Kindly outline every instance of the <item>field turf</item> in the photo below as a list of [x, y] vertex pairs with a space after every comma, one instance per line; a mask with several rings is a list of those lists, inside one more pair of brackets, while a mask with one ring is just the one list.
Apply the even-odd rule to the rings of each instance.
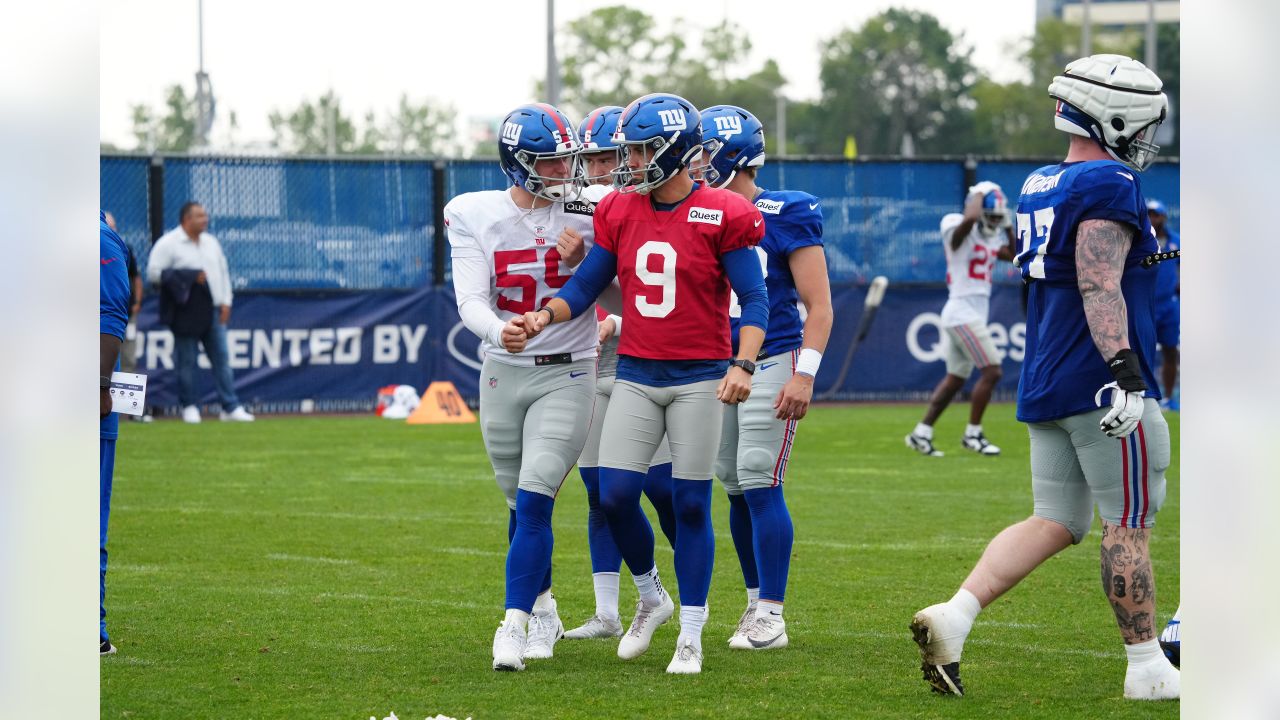
[[[902, 444], [921, 411], [914, 405], [819, 406], [800, 426], [786, 484], [797, 537], [786, 605], [791, 647], [777, 652], [731, 652], [725, 643], [746, 601], [727, 526], [727, 503], [718, 483], [714, 490], [716, 558], [702, 676], [666, 676], [678, 628], [675, 621], [659, 630], [649, 653], [629, 663], [617, 659], [615, 641], [560, 641], [551, 660], [533, 661], [522, 674], [490, 671], [492, 635], [502, 614], [507, 514], [481, 445], [479, 425], [415, 427], [374, 418], [265, 418], [254, 424], [122, 423], [110, 528], [107, 624], [120, 654], [102, 659], [102, 718], [385, 718], [475, 718], [1082, 718], [1177, 717], [1178, 703], [1127, 703], [1121, 696], [1126, 656], [1098, 582], [1098, 522], [1082, 545], [1063, 552], [981, 615], [964, 652], [965, 698], [934, 696], [920, 677], [918, 653], [907, 628], [914, 610], [950, 597], [994, 533], [1031, 512], [1027, 434], [1008, 405], [992, 405], [986, 423], [987, 436], [1005, 450], [1000, 458], [977, 457], [958, 446], [967, 407], [951, 407], [936, 430], [942, 459], [919, 457]], [[594, 612], [587, 544], [585, 491], [575, 470], [568, 478], [556, 504], [555, 588], [564, 622], [570, 628]], [[1174, 451], [1166, 502], [1152, 540], [1161, 628], [1179, 600], [1178, 422], [1170, 415]], [[669, 587], [676, 586], [671, 552], [659, 535], [658, 564]], [[623, 570], [623, 621], [628, 623], [636, 593]]]

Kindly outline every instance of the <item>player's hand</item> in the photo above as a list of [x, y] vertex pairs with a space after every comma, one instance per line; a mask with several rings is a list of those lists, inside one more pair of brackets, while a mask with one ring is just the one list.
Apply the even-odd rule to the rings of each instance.
[[722, 402], [729, 405], [741, 403], [749, 397], [751, 389], [751, 375], [741, 368], [736, 366], [731, 366], [717, 388], [717, 398]]
[[502, 345], [510, 353], [515, 354], [523, 351], [529, 338], [526, 331], [526, 317], [517, 316], [510, 319], [504, 327], [501, 334]]
[[1111, 392], [1111, 408], [1100, 421], [1100, 429], [1109, 436], [1115, 438], [1124, 438], [1136, 429], [1142, 417], [1145, 405], [1143, 391], [1124, 391], [1113, 381], [1102, 387], [1095, 396], [1095, 404], [1102, 408], [1102, 396], [1109, 388]]
[[776, 397], [773, 407], [777, 410], [776, 418], [782, 420], [798, 420], [804, 418], [812, 399], [814, 378], [804, 374], [793, 374]]
[[607, 317], [603, 320], [599, 321], [598, 326], [598, 338], [601, 345], [613, 337], [616, 331], [616, 325], [612, 317]]
[[583, 236], [572, 228], [567, 227], [560, 233], [557, 243], [557, 249], [563, 262], [572, 267], [576, 267], [585, 256], [586, 251]]
[[981, 218], [984, 195], [982, 192], [973, 192], [967, 196], [964, 205], [963, 218], [975, 221]]
[[113, 403], [108, 388], [101, 388], [100, 393], [100, 419], [105, 419], [112, 411]]
[[546, 328], [549, 322], [549, 314], [539, 311], [525, 313], [522, 319], [525, 332], [528, 338], [531, 339], [535, 337]]
[[196, 284], [205, 284], [207, 281], [207, 276], [203, 271], [199, 271], [195, 279]]

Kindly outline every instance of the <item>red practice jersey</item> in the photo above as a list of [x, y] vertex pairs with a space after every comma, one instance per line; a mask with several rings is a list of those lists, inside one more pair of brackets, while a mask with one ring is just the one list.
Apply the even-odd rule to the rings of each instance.
[[764, 235], [763, 218], [757, 208], [737, 193], [700, 186], [672, 211], [656, 211], [647, 195], [612, 192], [598, 203], [594, 218], [595, 242], [617, 257], [617, 274], [624, 304], [622, 338], [617, 352], [622, 355], [659, 360], [708, 360], [728, 358], [732, 355], [728, 314], [730, 285], [720, 257], [734, 250], [757, 245]]

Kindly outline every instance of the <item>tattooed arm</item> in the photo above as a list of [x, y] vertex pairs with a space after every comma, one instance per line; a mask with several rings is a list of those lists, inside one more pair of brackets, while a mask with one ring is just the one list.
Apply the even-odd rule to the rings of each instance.
[[1082, 296], [1085, 316], [1093, 339], [1104, 360], [1110, 361], [1117, 353], [1130, 347], [1127, 331], [1127, 307], [1121, 291], [1121, 282], [1126, 258], [1132, 245], [1132, 231], [1128, 226], [1114, 221], [1095, 219], [1081, 222], [1076, 234], [1076, 266], [1079, 290]]

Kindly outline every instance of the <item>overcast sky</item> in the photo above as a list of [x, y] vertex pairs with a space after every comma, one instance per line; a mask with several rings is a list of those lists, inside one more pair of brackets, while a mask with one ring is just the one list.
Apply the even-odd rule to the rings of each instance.
[[[405, 92], [413, 99], [434, 99], [455, 105], [461, 119], [498, 116], [531, 98], [535, 81], [545, 73], [546, 1], [480, 0], [457, 2], [382, 0], [293, 2], [282, 0], [207, 0], [204, 4], [204, 61], [219, 106], [214, 138], [223, 137], [229, 110], [235, 110], [240, 128], [237, 142], [270, 140], [268, 113], [273, 109], [288, 109], [333, 87], [347, 113], [361, 118], [368, 109], [384, 116]], [[980, 69], [1002, 82], [1024, 77], [1013, 48], [1033, 30], [1035, 0], [993, 0], [978, 5], [947, 0], [847, 0], [838, 3], [773, 0], [694, 1], [649, 0], [634, 6], [659, 19], [683, 17], [691, 40], [726, 17], [748, 29], [753, 52], [747, 66], [755, 69], [769, 56], [779, 62], [790, 99], [812, 99], [818, 95], [818, 44], [844, 27], [856, 27], [872, 15], [894, 6], [930, 11], [953, 33], [963, 34]], [[160, 107], [165, 87], [180, 82], [191, 92], [198, 61], [197, 0], [106, 0], [101, 4], [100, 97], [102, 140], [131, 149], [129, 106], [137, 102]], [[557, 0], [556, 25], [620, 0]]]

